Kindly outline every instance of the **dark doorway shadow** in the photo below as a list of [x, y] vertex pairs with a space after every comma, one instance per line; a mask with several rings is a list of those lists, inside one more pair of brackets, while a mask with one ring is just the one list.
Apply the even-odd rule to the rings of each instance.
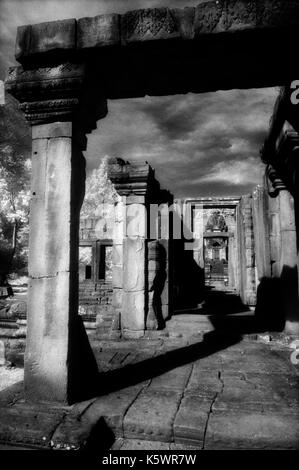
[[236, 314], [249, 311], [249, 307], [243, 303], [239, 295], [233, 292], [228, 292], [212, 289], [214, 288], [206, 288], [205, 304], [204, 313], [208, 315], [214, 315], [223, 317], [223, 316], [232, 314]]

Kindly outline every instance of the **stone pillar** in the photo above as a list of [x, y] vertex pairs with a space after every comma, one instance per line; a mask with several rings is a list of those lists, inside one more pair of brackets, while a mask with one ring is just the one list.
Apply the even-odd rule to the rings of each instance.
[[283, 305], [286, 320], [285, 327], [285, 332], [289, 334], [298, 334], [299, 330], [298, 311], [298, 284], [297, 261], [297, 245], [294, 206], [294, 200], [290, 193], [286, 189], [280, 191], [278, 198], [279, 198], [280, 241], [280, 256], [279, 261], [281, 284], [282, 285]]
[[73, 141], [73, 127], [71, 122], [36, 125], [32, 129], [32, 172], [30, 222], [28, 307], [28, 328], [25, 358], [25, 384], [26, 398], [37, 401], [42, 400], [67, 402], [72, 372], [69, 367], [72, 351], [72, 336], [76, 336], [76, 319], [78, 308], [78, 276], [77, 271], [79, 218], [80, 208], [84, 193], [85, 171], [85, 162], [80, 150]]
[[122, 306], [122, 317], [121, 315], [122, 328], [124, 336], [134, 338], [142, 337], [144, 334], [147, 309], [147, 241], [146, 231], [147, 215], [144, 196], [127, 196], [126, 201], [126, 232], [123, 244], [123, 283]]
[[264, 187], [257, 186], [253, 192], [253, 196], [252, 200], [253, 206], [253, 224], [254, 230], [255, 250], [257, 274], [257, 282], [264, 278], [269, 278], [271, 275], [270, 252], [270, 238], [268, 214], [268, 209], [267, 200]]
[[235, 268], [236, 264], [235, 249], [235, 239], [234, 235], [230, 235], [228, 239], [228, 278], [229, 284], [228, 284], [231, 289], [235, 289]]
[[136, 338], [142, 337], [146, 328], [146, 321], [148, 305], [148, 280], [147, 276], [148, 266], [147, 232], [148, 202], [148, 192], [154, 181], [154, 172], [148, 164], [131, 164], [120, 159], [111, 159], [108, 168], [108, 176], [111, 180], [118, 194], [123, 197], [125, 208], [123, 224], [124, 235], [122, 243], [122, 275], [119, 268], [117, 276], [122, 279], [119, 282], [119, 288], [117, 293], [118, 299], [116, 299], [116, 290], [115, 288], [114, 302], [115, 308], [119, 308], [121, 320], [121, 325], [122, 333], [125, 337]]
[[121, 329], [121, 314], [123, 297], [123, 243], [125, 232], [125, 197], [119, 197], [119, 200], [116, 204], [114, 212], [115, 216], [113, 232], [113, 257], [112, 278], [113, 294], [112, 305], [114, 313], [114, 316], [112, 324], [112, 333], [113, 337], [118, 337]]
[[84, 63], [63, 63], [52, 67], [28, 65], [24, 68], [20, 66], [10, 69], [6, 85], [7, 90], [20, 102], [26, 118], [32, 126], [32, 175], [30, 224], [28, 314], [27, 341], [25, 359], [25, 399], [31, 401], [68, 403], [89, 398], [95, 392], [97, 368], [81, 318], [78, 314], [78, 258], [80, 209], [84, 194], [85, 162], [81, 152], [86, 146], [85, 134], [95, 128], [95, 122], [107, 114], [106, 101], [102, 98], [97, 77]]

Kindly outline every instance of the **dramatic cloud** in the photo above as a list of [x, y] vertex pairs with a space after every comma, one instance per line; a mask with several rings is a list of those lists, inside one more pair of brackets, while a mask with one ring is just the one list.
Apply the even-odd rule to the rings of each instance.
[[[198, 95], [193, 94], [114, 101], [109, 101], [109, 115], [98, 123], [98, 129], [89, 136], [86, 154], [88, 172], [97, 167], [104, 155], [121, 157], [131, 161], [147, 161], [155, 167], [157, 176], [163, 186], [171, 190], [176, 196], [217, 195], [238, 195], [251, 191], [254, 185], [261, 182], [263, 169], [259, 157], [259, 150], [266, 134], [277, 91], [274, 89], [236, 90]], [[27, 24], [66, 18], [76, 18], [114, 12], [122, 13], [131, 9], [161, 6], [182, 7], [199, 4], [202, 0], [23, 0], [0, 0], [0, 79], [4, 78], [8, 66], [15, 64], [14, 55], [14, 46], [17, 26]]]
[[109, 115], [104, 120], [99, 122], [99, 128], [89, 138], [89, 143], [86, 155], [89, 169], [97, 167], [102, 155], [116, 156], [133, 161], [148, 161], [156, 170], [156, 174], [164, 186], [172, 190], [176, 196], [216, 195], [234, 195], [249, 192], [254, 185], [261, 183], [263, 170], [259, 155], [259, 150], [267, 133], [270, 117], [277, 92], [274, 88], [260, 90], [236, 90], [198, 95], [191, 94], [168, 97], [147, 97], [143, 99], [109, 101]]

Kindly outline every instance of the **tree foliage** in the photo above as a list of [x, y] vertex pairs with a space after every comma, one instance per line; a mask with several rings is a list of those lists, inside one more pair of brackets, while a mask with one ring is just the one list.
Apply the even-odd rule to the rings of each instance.
[[108, 156], [105, 156], [102, 160], [98, 168], [93, 170], [86, 180], [86, 188], [85, 197], [81, 211], [81, 217], [85, 218], [92, 217], [98, 217], [102, 216], [103, 206], [104, 203], [113, 205], [117, 200], [118, 196], [113, 185], [107, 176], [108, 164]]
[[18, 102], [7, 93], [5, 105], [0, 106], [0, 269], [5, 275], [11, 271], [23, 267], [28, 263], [26, 258], [28, 241], [29, 191], [31, 139], [29, 127], [18, 108]]

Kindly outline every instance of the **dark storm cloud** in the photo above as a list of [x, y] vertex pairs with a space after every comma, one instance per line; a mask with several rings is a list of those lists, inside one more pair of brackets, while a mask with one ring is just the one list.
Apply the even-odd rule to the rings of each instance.
[[[236, 90], [198, 95], [193, 94], [114, 101], [109, 102], [109, 115], [98, 123], [98, 129], [89, 136], [86, 154], [88, 172], [97, 167], [105, 155], [121, 157], [133, 161], [147, 161], [156, 168], [156, 173], [163, 186], [168, 188], [178, 196], [191, 196], [212, 194], [223, 195], [247, 193], [253, 186], [261, 181], [262, 167], [259, 156], [259, 149], [266, 134], [277, 91], [273, 89], [262, 90]], [[160, 6], [181, 7], [195, 5], [204, 0], [27, 0], [0, 0], [0, 78], [4, 78], [7, 67], [14, 64], [14, 46], [17, 26], [27, 24], [66, 18], [76, 18], [114, 12], [123, 13], [128, 10]]]

